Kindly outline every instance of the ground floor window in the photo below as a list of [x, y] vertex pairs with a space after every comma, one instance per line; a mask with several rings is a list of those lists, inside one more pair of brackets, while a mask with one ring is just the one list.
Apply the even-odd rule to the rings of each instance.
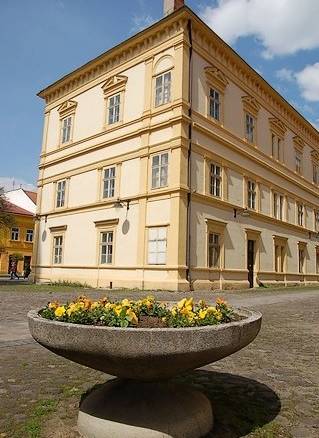
[[166, 264], [166, 259], [167, 237], [167, 227], [153, 227], [148, 229], [148, 264], [162, 265]]
[[63, 236], [61, 235], [59, 236], [54, 236], [53, 241], [53, 263], [56, 264], [61, 264], [63, 259]]
[[305, 251], [304, 247], [299, 247], [298, 252], [298, 267], [299, 273], [304, 273], [305, 257]]
[[319, 274], [319, 247], [317, 247], [316, 250], [316, 273]]
[[285, 266], [286, 246], [286, 242], [279, 240], [275, 240], [274, 245], [274, 262], [275, 272], [282, 273], [285, 271]]
[[113, 231], [108, 231], [104, 232], [101, 232], [100, 243], [100, 263], [103, 264], [112, 264], [113, 260], [113, 252], [114, 238]]
[[216, 233], [209, 233], [208, 244], [208, 266], [211, 267], [218, 268], [220, 265], [220, 235]]

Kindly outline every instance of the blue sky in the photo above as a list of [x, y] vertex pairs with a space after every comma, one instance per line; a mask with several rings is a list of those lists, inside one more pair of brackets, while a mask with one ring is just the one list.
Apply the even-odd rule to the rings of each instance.
[[[3, 110], [0, 120], [0, 185], [12, 185], [11, 178], [15, 179], [16, 184], [35, 184], [37, 177], [37, 167], [42, 134], [43, 112], [43, 102], [35, 94], [47, 85], [135, 33], [143, 27], [160, 18], [162, 14], [162, 0], [124, 0], [120, 1], [100, 0], [0, 0], [0, 81], [2, 106]], [[244, 0], [187, 0], [187, 4], [232, 45], [235, 50], [308, 119], [315, 125], [319, 126], [319, 27], [316, 20], [319, 15], [319, 2], [315, 0]]]

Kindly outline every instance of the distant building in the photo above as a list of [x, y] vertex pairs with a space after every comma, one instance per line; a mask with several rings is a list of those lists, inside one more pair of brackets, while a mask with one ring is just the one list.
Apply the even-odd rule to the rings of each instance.
[[9, 270], [10, 263], [13, 256], [18, 257], [18, 273], [22, 273], [27, 267], [31, 265], [33, 248], [36, 201], [36, 193], [20, 189], [10, 191], [5, 194], [7, 200], [6, 207], [6, 211], [13, 216], [14, 220], [12, 227], [0, 231], [0, 275], [7, 274]]
[[36, 281], [75, 280], [98, 286], [174, 289], [247, 287], [262, 284], [293, 284], [318, 282], [319, 276], [319, 132], [232, 49], [179, 0], [165, 0], [165, 18], [60, 79], [38, 94], [45, 100], [44, 131], [38, 184], [39, 188], [36, 264]]

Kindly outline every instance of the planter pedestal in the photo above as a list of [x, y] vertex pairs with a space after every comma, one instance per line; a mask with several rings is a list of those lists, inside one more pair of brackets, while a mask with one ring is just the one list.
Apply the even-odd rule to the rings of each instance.
[[204, 437], [213, 428], [213, 415], [210, 401], [204, 394], [189, 387], [168, 382], [144, 382], [133, 380], [115, 379], [98, 387], [85, 396], [81, 402], [78, 423], [79, 432], [86, 438], [194, 438]]

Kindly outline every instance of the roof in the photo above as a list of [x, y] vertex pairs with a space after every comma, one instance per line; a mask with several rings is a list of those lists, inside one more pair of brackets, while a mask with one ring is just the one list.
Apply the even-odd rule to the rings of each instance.
[[27, 195], [32, 201], [35, 205], [37, 201], [37, 194], [36, 192], [24, 190], [24, 191]]
[[8, 201], [5, 201], [5, 210], [8, 214], [9, 213], [17, 215], [34, 216], [31, 212], [24, 209]]

